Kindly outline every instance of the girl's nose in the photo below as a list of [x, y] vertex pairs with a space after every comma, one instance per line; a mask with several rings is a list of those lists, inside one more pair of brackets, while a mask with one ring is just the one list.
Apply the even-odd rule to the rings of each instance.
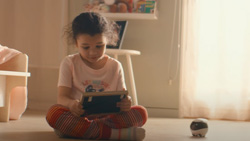
[[90, 48], [89, 54], [92, 55], [96, 55], [97, 54], [97, 50], [92, 48], [91, 50]]

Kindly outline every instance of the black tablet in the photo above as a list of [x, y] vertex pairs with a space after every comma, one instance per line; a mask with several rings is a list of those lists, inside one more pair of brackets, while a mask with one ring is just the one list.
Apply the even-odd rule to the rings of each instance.
[[120, 112], [120, 108], [116, 106], [116, 103], [121, 101], [128, 93], [127, 91], [107, 91], [105, 92], [91, 92], [83, 93], [81, 103], [85, 112], [83, 116], [87, 115], [100, 114], [105, 114], [116, 113]]

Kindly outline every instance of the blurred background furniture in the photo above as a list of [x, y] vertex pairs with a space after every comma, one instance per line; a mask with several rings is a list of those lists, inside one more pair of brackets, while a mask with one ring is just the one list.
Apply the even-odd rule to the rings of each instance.
[[19, 119], [25, 110], [27, 105], [27, 79], [30, 75], [31, 74], [27, 72], [28, 68], [28, 57], [26, 54], [20, 53], [8, 61], [0, 65], [0, 122], [6, 122], [10, 120], [8, 119]]

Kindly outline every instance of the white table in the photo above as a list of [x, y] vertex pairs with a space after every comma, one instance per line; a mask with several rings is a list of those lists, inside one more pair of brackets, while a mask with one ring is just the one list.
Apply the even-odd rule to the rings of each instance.
[[131, 87], [131, 93], [132, 91], [131, 97], [132, 95], [133, 103], [134, 105], [138, 105], [138, 103], [136, 89], [134, 78], [133, 69], [132, 64], [131, 55], [139, 55], [142, 53], [139, 51], [134, 50], [120, 49], [107, 49], [106, 52], [108, 54], [114, 55], [114, 58], [118, 60], [118, 56], [120, 55], [124, 55], [126, 56], [128, 71], [129, 75], [129, 79]]
[[0, 71], [0, 107], [4, 107], [5, 103], [4, 103], [6, 91], [6, 78], [9, 76], [24, 77], [29, 77], [30, 75], [30, 73], [29, 72], [25, 72], [9, 71]]

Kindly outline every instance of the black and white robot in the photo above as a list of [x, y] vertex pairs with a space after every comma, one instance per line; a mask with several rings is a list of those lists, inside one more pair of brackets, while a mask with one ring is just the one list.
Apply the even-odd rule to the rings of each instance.
[[206, 133], [208, 132], [208, 128], [207, 119], [202, 118], [198, 118], [198, 119], [193, 120], [190, 126], [191, 131], [193, 136], [198, 137], [205, 137]]

